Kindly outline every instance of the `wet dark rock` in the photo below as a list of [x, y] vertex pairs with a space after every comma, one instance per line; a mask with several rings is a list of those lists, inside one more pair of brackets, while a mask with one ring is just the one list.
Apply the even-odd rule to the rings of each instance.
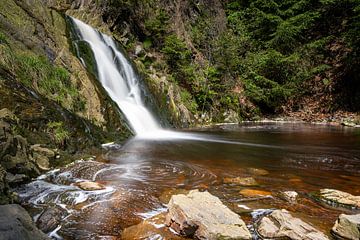
[[17, 174], [7, 173], [6, 176], [6, 181], [11, 185], [16, 185], [27, 182], [31, 179], [26, 175], [24, 174]]
[[40, 173], [34, 162], [32, 160], [30, 147], [27, 141], [27, 139], [22, 136], [15, 133], [12, 128], [13, 124], [16, 124], [16, 117], [8, 110], [5, 108], [1, 110], [0, 117], [0, 163], [5, 170], [12, 173], [17, 174], [25, 174], [31, 177], [35, 177]]
[[341, 214], [335, 223], [335, 224], [332, 229], [332, 232], [335, 236], [343, 239], [356, 240], [360, 239], [360, 214], [354, 215], [349, 215]]
[[37, 225], [39, 229], [46, 233], [53, 231], [59, 224], [62, 218], [65, 216], [66, 212], [65, 210], [58, 207], [51, 207], [47, 209], [39, 216], [39, 217], [37, 221]]
[[38, 229], [32, 221], [31, 217], [26, 211], [26, 210], [19, 205], [13, 204], [7, 205], [0, 205], [0, 238], [3, 240], [13, 240], [17, 239], [26, 240], [42, 240], [49, 239], [45, 234]]
[[251, 177], [239, 177], [233, 178], [227, 177], [223, 179], [223, 182], [227, 184], [234, 184], [244, 186], [255, 186], [259, 185], [255, 179]]
[[10, 197], [8, 191], [9, 193], [9, 188], [8, 184], [6, 180], [6, 176], [7, 174], [4, 168], [0, 165], [0, 204], [4, 204], [9, 203], [10, 199], [8, 198]]
[[178, 233], [184, 236], [193, 237], [200, 239], [251, 239], [251, 235], [245, 224], [238, 214], [233, 212], [220, 201], [220, 199], [212, 195], [208, 192], [200, 192], [197, 190], [192, 190], [187, 195], [181, 194], [172, 196], [172, 197], [168, 205], [168, 212], [166, 218], [166, 224]]
[[280, 210], [275, 210], [270, 214], [260, 219], [256, 226], [257, 233], [264, 239], [280, 239], [303, 240], [328, 240], [328, 237], [316, 229], [314, 227], [298, 218], [293, 217], [287, 210], [284, 209]]
[[331, 206], [338, 207], [343, 207], [353, 209], [360, 209], [360, 196], [355, 196], [349, 193], [333, 189], [321, 189], [319, 194], [315, 194], [314, 197], [316, 197], [318, 200]]

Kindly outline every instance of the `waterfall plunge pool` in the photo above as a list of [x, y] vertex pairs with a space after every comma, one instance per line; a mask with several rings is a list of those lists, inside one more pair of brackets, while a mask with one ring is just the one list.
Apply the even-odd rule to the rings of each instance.
[[[340, 213], [345, 211], [324, 206], [311, 197], [311, 193], [323, 188], [332, 188], [360, 196], [360, 129], [296, 123], [272, 124], [225, 125], [207, 129], [189, 130], [184, 133], [173, 133], [184, 137], [159, 138], [155, 135], [153, 139], [136, 137], [128, 141], [119, 149], [109, 151], [93, 160], [78, 162], [63, 169], [52, 171], [33, 182], [18, 190], [20, 197], [32, 212], [35, 220], [39, 220], [39, 215], [48, 209], [57, 209], [54, 214], [58, 220], [49, 233], [53, 238], [76, 239], [109, 239], [114, 236], [120, 236], [127, 227], [138, 224], [143, 220], [166, 210], [166, 202], [172, 194], [194, 189], [206, 190], [218, 197], [231, 209], [240, 214], [247, 224], [253, 224], [252, 213], [256, 213], [259, 209], [270, 209], [285, 208], [295, 213], [321, 230], [328, 233]], [[254, 186], [242, 186], [235, 184], [224, 183], [224, 178], [253, 177], [258, 184]], [[85, 191], [76, 186], [76, 182], [84, 180], [95, 181], [103, 185], [105, 189], [94, 191]], [[298, 201], [294, 204], [288, 202], [279, 197], [280, 192], [292, 190], [299, 193]], [[264, 191], [270, 196], [259, 198], [249, 198], [240, 194], [243, 189]]]

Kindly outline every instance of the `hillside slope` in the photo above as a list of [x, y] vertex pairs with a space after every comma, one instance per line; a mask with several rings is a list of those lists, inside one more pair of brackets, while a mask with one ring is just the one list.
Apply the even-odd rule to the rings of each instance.
[[[306, 120], [349, 116], [360, 111], [359, 51], [359, 29], [360, 3], [356, 0], [281, 1], [275, 0], [231, 1], [175, 0], [165, 1], [161, 0], [129, 1], [116, 0], [114, 1], [101, 1], [98, 7], [114, 35], [125, 45], [141, 69], [148, 77], [148, 81], [159, 83], [159, 79], [165, 78], [170, 83], [165, 85], [177, 89], [179, 101], [183, 103], [193, 116], [192, 120], [211, 120], [217, 122], [250, 119], [271, 115], [293, 115]], [[160, 92], [156, 95], [165, 95], [162, 100], [170, 99], [166, 89]], [[203, 115], [203, 119], [195, 118]]]

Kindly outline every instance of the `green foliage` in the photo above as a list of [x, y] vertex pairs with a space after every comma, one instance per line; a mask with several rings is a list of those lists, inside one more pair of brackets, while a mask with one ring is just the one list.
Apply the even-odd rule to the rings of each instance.
[[190, 93], [185, 89], [182, 89], [180, 92], [180, 94], [181, 100], [184, 104], [191, 112], [196, 113], [198, 106], [197, 104]]
[[160, 41], [162, 40], [164, 35], [166, 34], [168, 27], [169, 16], [168, 15], [164, 9], [156, 9], [154, 14], [150, 14], [150, 18], [146, 19], [144, 23], [145, 27], [150, 33], [151, 38], [155, 40], [156, 41]]
[[167, 61], [170, 67], [175, 68], [179, 66], [180, 65], [185, 65], [190, 63], [192, 54], [190, 50], [187, 47], [185, 43], [178, 38], [175, 34], [171, 34], [165, 38], [165, 42], [164, 46], [161, 51], [165, 54], [166, 58]]
[[64, 126], [63, 122], [50, 122], [47, 124], [48, 132], [57, 145], [58, 144], [63, 147], [64, 146], [67, 139], [69, 139], [70, 135], [70, 134], [64, 127]]
[[[233, 0], [227, 3], [226, 9], [228, 28], [217, 40], [213, 49], [214, 63], [220, 72], [220, 85], [224, 86], [221, 91], [232, 89], [234, 83], [228, 79], [238, 78], [244, 88], [244, 94], [264, 112], [276, 112], [281, 110], [281, 106], [289, 100], [298, 98], [311, 89], [307, 90], [303, 87], [305, 83], [316, 76], [322, 78], [324, 86], [329, 86], [333, 81], [327, 78], [325, 73], [334, 69], [326, 62], [329, 55], [329, 43], [333, 42], [335, 38], [340, 38], [331, 30], [336, 27], [344, 31], [349, 47], [354, 50], [348, 56], [350, 66], [358, 65], [359, 48], [360, 24], [360, 14], [359, 0], [322, 0], [318, 1], [304, 0], [269, 0], [237, 1]], [[226, 106], [231, 104], [221, 97], [221, 103]], [[349, 19], [341, 22], [340, 19]], [[352, 67], [348, 69], [359, 69]]]
[[23, 83], [29, 87], [33, 88], [43, 95], [53, 100], [66, 107], [71, 107], [75, 110], [84, 110], [84, 102], [81, 98], [77, 90], [70, 80], [70, 74], [66, 69], [52, 65], [45, 57], [34, 55], [26, 55], [25, 54], [16, 56], [16, 74]]
[[5, 34], [1, 32], [0, 33], [0, 44], [6, 44], [7, 42], [7, 38]]
[[148, 49], [152, 46], [152, 42], [151, 39], [148, 38], [144, 40], [143, 45], [144, 49]]

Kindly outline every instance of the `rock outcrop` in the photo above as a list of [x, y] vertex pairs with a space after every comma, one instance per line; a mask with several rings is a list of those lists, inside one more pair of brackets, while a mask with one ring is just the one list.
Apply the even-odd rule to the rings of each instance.
[[5, 240], [21, 239], [22, 240], [41, 240], [50, 239], [42, 232], [38, 229], [32, 221], [31, 217], [26, 211], [26, 210], [19, 205], [13, 204], [7, 205], [0, 205], [0, 239]]
[[264, 239], [280, 239], [303, 240], [328, 240], [328, 237], [316, 229], [314, 227], [298, 218], [293, 217], [287, 210], [281, 209], [283, 210], [275, 210], [270, 214], [261, 218], [256, 227], [257, 233]]
[[222, 203], [219, 198], [212, 195], [208, 192], [200, 192], [197, 190], [192, 190], [187, 195], [181, 194], [172, 196], [168, 205], [168, 211], [166, 219], [166, 224], [178, 233], [184, 236], [193, 237], [200, 239], [207, 239], [211, 240], [218, 239], [251, 239], [251, 235], [244, 222], [239, 216], [224, 205]]
[[341, 214], [335, 223], [335, 224], [332, 229], [332, 233], [336, 236], [342, 238], [352, 240], [356, 240], [360, 239], [360, 214], [354, 215], [349, 215]]

